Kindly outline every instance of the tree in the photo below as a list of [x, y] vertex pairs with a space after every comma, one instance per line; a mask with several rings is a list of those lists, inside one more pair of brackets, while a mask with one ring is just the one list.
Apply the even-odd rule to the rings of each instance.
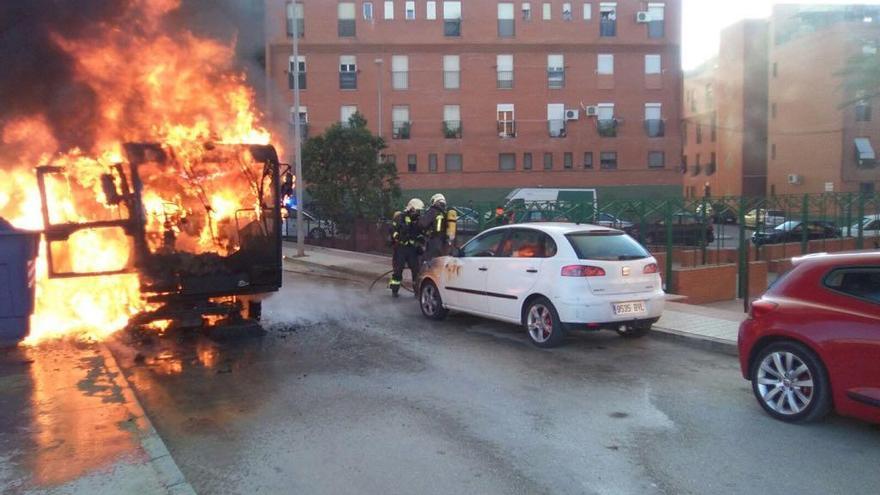
[[307, 182], [306, 189], [316, 205], [315, 209], [345, 230], [356, 219], [376, 219], [383, 216], [390, 216], [393, 206], [399, 202], [401, 193], [395, 164], [382, 161], [379, 154], [386, 146], [383, 139], [372, 134], [367, 127], [367, 120], [359, 113], [355, 113], [345, 125], [338, 123], [331, 126], [324, 133], [305, 142], [303, 150], [303, 173]]

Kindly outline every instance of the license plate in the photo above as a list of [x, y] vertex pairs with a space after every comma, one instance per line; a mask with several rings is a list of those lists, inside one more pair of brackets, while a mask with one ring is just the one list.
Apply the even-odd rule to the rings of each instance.
[[641, 301], [637, 302], [614, 303], [614, 312], [616, 316], [636, 315], [646, 313], [645, 303]]

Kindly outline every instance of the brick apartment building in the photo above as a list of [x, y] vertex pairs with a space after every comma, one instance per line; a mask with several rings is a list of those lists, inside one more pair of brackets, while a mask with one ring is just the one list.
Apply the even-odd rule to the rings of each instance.
[[876, 192], [880, 183], [880, 170], [875, 165], [874, 149], [880, 142], [880, 124], [872, 115], [872, 98], [846, 93], [840, 72], [852, 56], [877, 56], [880, 39], [880, 7], [777, 5], [769, 19], [741, 22], [723, 31], [718, 58], [685, 75], [685, 108], [684, 157], [687, 167], [684, 177], [684, 192], [690, 196], [703, 196], [708, 185], [710, 195], [773, 195], [834, 192]]
[[410, 193], [447, 192], [453, 201], [496, 201], [515, 187], [597, 187], [605, 198], [679, 194], [681, 142], [680, 0], [662, 2], [536, 1], [390, 1], [266, 0], [267, 65], [271, 118], [284, 123], [294, 116], [290, 80], [293, 23], [299, 25], [302, 102], [299, 114], [313, 136], [357, 111], [367, 117], [370, 127], [387, 139], [387, 159], [396, 161], [403, 189]]

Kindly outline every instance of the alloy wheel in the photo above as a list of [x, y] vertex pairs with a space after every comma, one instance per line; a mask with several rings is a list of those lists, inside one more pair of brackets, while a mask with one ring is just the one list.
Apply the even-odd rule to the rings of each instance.
[[432, 316], [436, 314], [438, 304], [436, 294], [436, 288], [430, 284], [425, 286], [421, 292], [421, 305], [423, 310], [426, 315]]
[[549, 309], [542, 304], [535, 304], [529, 311], [527, 318], [527, 325], [530, 336], [536, 343], [544, 343], [551, 337], [553, 330], [553, 317]]
[[798, 356], [790, 352], [780, 351], [768, 354], [762, 361], [757, 371], [757, 390], [761, 399], [768, 408], [782, 415], [794, 415], [802, 412], [810, 405], [813, 400], [815, 389], [813, 375], [808, 365]]

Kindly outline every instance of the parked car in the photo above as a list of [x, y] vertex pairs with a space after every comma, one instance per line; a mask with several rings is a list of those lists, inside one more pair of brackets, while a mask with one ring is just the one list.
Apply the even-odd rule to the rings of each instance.
[[744, 223], [746, 228], [755, 229], [760, 225], [764, 227], [775, 227], [785, 222], [786, 218], [785, 212], [781, 210], [753, 209], [744, 215]]
[[622, 231], [595, 226], [564, 223], [501, 226], [485, 231], [467, 243], [454, 256], [436, 257], [421, 275], [419, 286], [420, 305], [423, 315], [431, 319], [441, 320], [452, 310], [522, 325], [533, 344], [540, 347], [551, 347], [561, 344], [567, 331], [575, 329], [613, 329], [625, 337], [642, 337], [661, 316], [665, 302], [657, 262], [644, 248]]
[[858, 222], [847, 228], [847, 236], [852, 237], [857, 237], [858, 235], [860, 224], [862, 227], [862, 233], [863, 237], [880, 237], [880, 214], [869, 215], [862, 218], [861, 222]]
[[[307, 236], [308, 239], [317, 240], [322, 240], [327, 238], [336, 236], [337, 231], [336, 226], [332, 221], [320, 219], [314, 214], [303, 208], [303, 216], [305, 221]], [[292, 205], [287, 205], [282, 214], [283, 219], [282, 230], [282, 236], [287, 237], [297, 237], [297, 207]]]
[[787, 221], [771, 229], [767, 229], [763, 231], [756, 231], [752, 236], [752, 242], [756, 245], [775, 244], [789, 242], [800, 242], [803, 237], [803, 232], [806, 227], [807, 230], [807, 238], [810, 240], [832, 238], [836, 238], [841, 236], [841, 231], [834, 224], [824, 221], [809, 221], [805, 223], [801, 221]]
[[596, 214], [595, 219], [593, 223], [600, 226], [622, 230], [631, 228], [633, 227], [633, 223], [622, 219], [609, 213], [604, 212]]
[[789, 422], [819, 420], [833, 408], [840, 414], [880, 423], [880, 252], [811, 255], [795, 259], [793, 268], [773, 285], [762, 297], [753, 303], [749, 317], [740, 327], [738, 342], [741, 370], [744, 377], [751, 381], [754, 394], [762, 408], [774, 418]]
[[[680, 212], [673, 215], [671, 230], [672, 234], [671, 244], [698, 246], [703, 242], [707, 244], [714, 242], [715, 238], [713, 225], [708, 222], [704, 222], [702, 218], [691, 213]], [[641, 237], [646, 245], [666, 244], [667, 240], [667, 226], [665, 218], [652, 224], [647, 224]], [[634, 238], [638, 238], [640, 231], [639, 225], [634, 225], [624, 231]]]
[[738, 214], [735, 208], [722, 203], [718, 203], [714, 205], [712, 215], [711, 213], [712, 219], [715, 224], [734, 224], [738, 222]]

